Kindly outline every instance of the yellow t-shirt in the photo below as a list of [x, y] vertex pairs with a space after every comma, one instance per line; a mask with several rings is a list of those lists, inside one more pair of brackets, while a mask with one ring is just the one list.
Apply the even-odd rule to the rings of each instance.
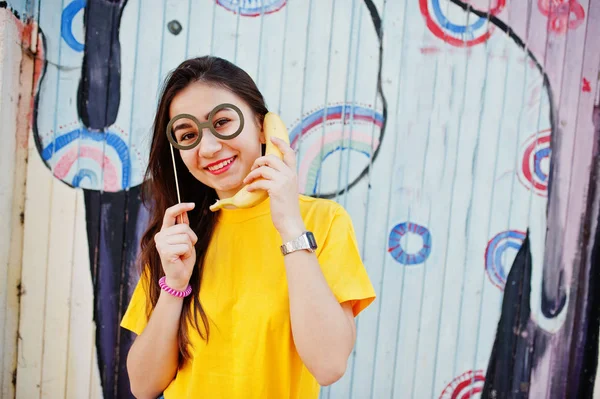
[[[182, 366], [164, 393], [165, 399], [178, 398], [272, 399], [292, 398], [305, 399], [318, 398], [320, 386], [304, 365], [294, 346], [291, 328], [288, 293], [284, 257], [280, 251], [281, 240], [271, 221], [269, 198], [255, 207], [248, 209], [222, 210], [207, 253], [200, 295], [200, 300], [209, 319], [210, 335], [208, 345], [190, 325], [191, 351], [193, 358]], [[360, 257], [351, 218], [341, 206], [333, 201], [300, 196], [299, 200], [301, 212], [307, 229], [313, 232], [318, 245], [316, 253], [322, 271], [332, 291], [339, 302], [352, 301], [355, 317], [375, 299], [375, 293]], [[138, 283], [121, 325], [139, 335], [146, 326], [144, 285]]]

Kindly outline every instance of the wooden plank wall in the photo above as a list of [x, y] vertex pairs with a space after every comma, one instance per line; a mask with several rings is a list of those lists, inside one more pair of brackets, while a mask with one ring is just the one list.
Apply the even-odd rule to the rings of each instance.
[[19, 317], [19, 301], [22, 255], [24, 205], [27, 164], [28, 115], [31, 111], [31, 77], [33, 73], [33, 58], [23, 53], [23, 46], [27, 47], [29, 43], [29, 25], [25, 23], [22, 12], [24, 8], [23, 4], [15, 4], [16, 8], [8, 5], [4, 8], [0, 8], [0, 119], [2, 143], [0, 147], [0, 215], [3, 221], [3, 229], [0, 235], [0, 360], [0, 397], [9, 398], [14, 397], [17, 365], [17, 333]]
[[7, 121], [5, 128], [12, 134], [8, 137], [3, 137], [3, 144], [0, 150], [0, 168], [3, 172], [0, 176], [0, 213], [4, 222], [6, 233], [0, 234], [0, 354], [2, 375], [0, 379], [0, 395], [4, 397], [14, 396], [14, 388], [11, 383], [12, 375], [15, 368], [16, 354], [16, 328], [18, 312], [18, 305], [14, 289], [16, 282], [15, 275], [9, 275], [15, 266], [11, 261], [11, 236], [21, 236], [20, 226], [12, 224], [13, 207], [20, 208], [19, 203], [13, 204], [13, 198], [15, 178], [15, 151], [17, 147], [16, 126], [17, 105], [18, 99], [14, 94], [19, 92], [18, 81], [21, 55], [19, 43], [20, 41], [17, 18], [8, 10], [0, 10], [0, 121]]
[[[211, 53], [241, 65], [257, 82], [271, 110], [278, 112], [287, 124], [298, 159], [299, 190], [306, 194], [335, 199], [347, 208], [353, 219], [366, 266], [379, 299], [358, 318], [358, 341], [345, 377], [321, 393], [322, 398], [429, 398], [464, 397], [481, 393], [494, 343], [507, 277], [528, 231], [532, 261], [531, 295], [528, 331], [540, 338], [529, 343], [538, 361], [526, 386], [534, 397], [562, 398], [574, 386], [572, 380], [552, 377], [573, 369], [568, 350], [577, 339], [570, 331], [580, 323], [576, 310], [598, 305], [579, 279], [593, 269], [582, 255], [594, 242], [581, 236], [590, 213], [588, 202], [596, 138], [591, 116], [598, 87], [600, 48], [592, 43], [600, 34], [600, 0], [549, 1], [479, 0], [401, 0], [140, 1], [42, 0], [29, 4], [31, 21], [36, 25], [31, 48], [37, 62], [21, 74], [30, 78], [33, 107], [30, 120], [3, 109], [2, 120], [30, 121], [26, 167], [10, 160], [26, 182], [22, 262], [11, 254], [15, 269], [7, 262], [9, 239], [0, 239], [0, 273], [14, 275], [0, 285], [0, 308], [7, 316], [18, 269], [21, 285], [16, 396], [20, 398], [129, 397], [124, 361], [132, 336], [117, 327], [137, 278], [135, 263], [140, 236], [148, 217], [140, 202], [139, 189], [146, 163], [153, 114], [161, 84], [167, 73], [185, 58]], [[18, 219], [18, 192], [10, 192], [1, 198], [2, 211]], [[1, 93], [12, 93], [14, 89], [0, 80]], [[2, 77], [12, 75], [3, 56]], [[2, 175], [2, 187], [15, 184]], [[3, 377], [11, 360], [4, 360]]]

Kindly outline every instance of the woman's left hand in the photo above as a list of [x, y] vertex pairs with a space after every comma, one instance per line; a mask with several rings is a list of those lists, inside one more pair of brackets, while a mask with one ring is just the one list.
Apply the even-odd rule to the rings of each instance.
[[248, 176], [244, 180], [248, 191], [261, 190], [267, 191], [270, 198], [271, 214], [274, 225], [282, 237], [284, 242], [295, 238], [304, 232], [305, 228], [302, 219], [299, 206], [296, 169], [296, 156], [294, 150], [283, 140], [274, 137], [270, 139], [283, 154], [283, 160], [272, 154], [260, 157], [255, 161]]

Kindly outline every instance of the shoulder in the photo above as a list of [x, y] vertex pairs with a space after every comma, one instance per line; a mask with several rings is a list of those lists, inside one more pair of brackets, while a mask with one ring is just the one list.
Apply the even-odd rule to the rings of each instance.
[[301, 195], [299, 197], [300, 208], [303, 218], [307, 224], [317, 224], [321, 226], [330, 226], [335, 220], [351, 222], [349, 214], [342, 205], [332, 200], [312, 197]]
[[322, 216], [325, 215], [333, 215], [346, 212], [342, 205], [332, 200], [327, 199], [310, 197], [305, 195], [299, 195], [300, 210], [304, 213], [317, 213]]

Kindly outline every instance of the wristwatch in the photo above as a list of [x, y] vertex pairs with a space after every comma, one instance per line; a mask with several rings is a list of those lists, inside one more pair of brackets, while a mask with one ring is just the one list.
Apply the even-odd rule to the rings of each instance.
[[309, 252], [313, 252], [317, 249], [317, 245], [316, 241], [312, 232], [308, 231], [299, 236], [299, 237], [284, 244], [280, 246], [283, 256], [293, 252], [300, 250], [308, 250]]

